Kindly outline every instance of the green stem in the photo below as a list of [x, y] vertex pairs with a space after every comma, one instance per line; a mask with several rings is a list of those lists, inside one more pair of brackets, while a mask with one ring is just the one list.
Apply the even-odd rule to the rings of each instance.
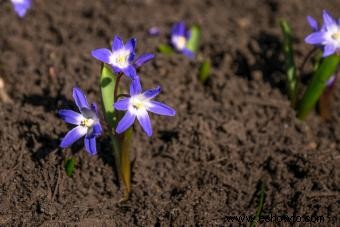
[[263, 207], [264, 203], [265, 191], [265, 183], [263, 182], [261, 182], [261, 186], [259, 194], [259, 201], [255, 216], [255, 218], [254, 219], [250, 225], [250, 227], [255, 227], [256, 222], [258, 221], [262, 212]]
[[119, 84], [121, 78], [123, 74], [121, 73], [120, 72], [117, 76], [115, 85], [114, 90], [114, 102], [116, 102], [118, 98]]
[[302, 120], [304, 120], [314, 107], [319, 99], [324, 90], [326, 86], [326, 83], [330, 77], [334, 74], [337, 68], [339, 61], [339, 56], [335, 54], [323, 59], [320, 65], [314, 74], [312, 79], [299, 104], [297, 110], [297, 117]]
[[[115, 152], [117, 163], [116, 162], [117, 168], [117, 170], [125, 187], [124, 199], [122, 200], [126, 200], [128, 199], [131, 192], [131, 171], [130, 154], [132, 138], [132, 128], [131, 126], [128, 130], [118, 136], [119, 147], [118, 152]], [[119, 94], [119, 84], [120, 80], [123, 75], [122, 73], [118, 73], [116, 80], [116, 83], [114, 89], [114, 102], [116, 102], [121, 94]], [[116, 118], [117, 119], [121, 119], [122, 115], [118, 112], [115, 112]]]

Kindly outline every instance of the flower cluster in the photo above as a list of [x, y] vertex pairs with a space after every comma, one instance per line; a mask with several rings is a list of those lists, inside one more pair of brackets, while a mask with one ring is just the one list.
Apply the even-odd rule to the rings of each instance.
[[112, 51], [104, 48], [92, 51], [92, 56], [104, 63], [109, 64], [116, 73], [122, 72], [127, 76], [132, 79], [130, 87], [130, 97], [119, 99], [114, 105], [115, 109], [127, 112], [125, 114], [118, 124], [116, 130], [117, 133], [121, 133], [128, 129], [134, 122], [136, 118], [148, 136], [152, 136], [152, 131], [151, 122], [147, 111], [162, 115], [174, 116], [176, 112], [170, 107], [160, 102], [152, 101], [152, 99], [160, 93], [160, 87], [142, 92], [142, 87], [140, 82], [140, 78], [136, 72], [136, 69], [153, 58], [155, 56], [151, 54], [144, 54], [142, 55], [134, 61], [136, 43], [136, 39], [131, 39], [124, 45], [121, 39], [117, 36], [115, 36], [112, 42]]
[[340, 50], [340, 20], [338, 20], [338, 21], [334, 18], [325, 10], [323, 12], [323, 25], [319, 27], [317, 22], [313, 17], [309, 16], [307, 18], [309, 24], [313, 30], [313, 33], [309, 35], [305, 38], [305, 42], [309, 44], [320, 46], [323, 50], [323, 57], [326, 57], [335, 53], [338, 53]]
[[[152, 136], [152, 129], [150, 117], [148, 112], [168, 116], [173, 116], [177, 113], [174, 109], [162, 103], [153, 100], [161, 91], [160, 87], [143, 91], [142, 88], [139, 75], [137, 73], [136, 69], [144, 64], [154, 58], [154, 54], [144, 54], [135, 59], [136, 38], [130, 39], [124, 44], [120, 37], [115, 36], [112, 42], [112, 50], [104, 48], [96, 49], [91, 52], [92, 56], [98, 60], [110, 66], [116, 75], [126, 75], [130, 80], [130, 91], [128, 96], [121, 98], [112, 104], [116, 110], [123, 111], [127, 111], [118, 123], [115, 130], [119, 135], [132, 126], [136, 119], [148, 136]], [[86, 150], [91, 154], [96, 154], [96, 137], [102, 133], [102, 128], [99, 120], [97, 108], [95, 104], [89, 105], [83, 92], [78, 88], [74, 88], [73, 93], [73, 97], [80, 113], [75, 112], [71, 110], [60, 110], [59, 115], [65, 122], [73, 124], [77, 126], [67, 133], [61, 142], [60, 146], [64, 148], [68, 147], [81, 137], [85, 136], [84, 142]]]

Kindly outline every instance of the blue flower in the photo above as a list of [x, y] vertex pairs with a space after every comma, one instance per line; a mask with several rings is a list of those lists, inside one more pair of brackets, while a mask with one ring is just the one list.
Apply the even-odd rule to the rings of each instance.
[[19, 17], [24, 17], [28, 9], [31, 8], [31, 0], [11, 0], [13, 6], [16, 13]]
[[308, 18], [308, 21], [312, 28], [313, 28], [314, 32], [306, 37], [305, 40], [306, 43], [314, 45], [321, 45], [323, 48], [323, 57], [326, 57], [332, 54], [336, 53], [340, 51], [340, 21], [336, 21], [325, 9], [323, 12], [323, 21], [324, 23], [321, 28], [318, 28], [316, 21], [311, 17]]
[[190, 32], [186, 30], [186, 28], [184, 22], [180, 22], [175, 24], [174, 24], [171, 31], [171, 43], [174, 48], [179, 52], [185, 55], [191, 59], [193, 59], [195, 55], [194, 54], [193, 52], [186, 48], [188, 40], [190, 39]]
[[152, 136], [152, 128], [150, 119], [148, 111], [156, 114], [168, 116], [174, 116], [176, 113], [176, 111], [170, 107], [160, 102], [155, 101], [151, 100], [156, 97], [160, 92], [160, 87], [159, 87], [142, 92], [142, 88], [140, 84], [139, 77], [136, 77], [132, 82], [130, 86], [130, 97], [121, 98], [114, 104], [114, 108], [118, 110], [127, 111], [123, 117], [119, 122], [115, 131], [120, 134], [129, 128], [134, 122], [136, 118], [148, 136]]
[[132, 79], [136, 76], [136, 68], [137, 68], [149, 61], [155, 56], [149, 53], [141, 55], [139, 58], [134, 61], [135, 55], [136, 39], [133, 38], [128, 40], [125, 45], [119, 36], [115, 36], [112, 42], [112, 51], [106, 48], [95, 49], [91, 53], [93, 57], [105, 63], [111, 65], [116, 74], [117, 73], [123, 72], [124, 74]]
[[59, 111], [59, 116], [66, 122], [77, 126], [68, 132], [62, 140], [59, 147], [66, 148], [71, 145], [76, 141], [82, 137], [85, 136], [84, 142], [86, 151], [92, 155], [97, 154], [96, 147], [96, 137], [102, 134], [102, 128], [98, 116], [98, 112], [96, 104], [94, 102], [90, 107], [85, 96], [83, 92], [79, 88], [75, 87], [73, 90], [73, 97], [76, 104], [80, 112], [80, 114], [72, 110], [63, 109]]

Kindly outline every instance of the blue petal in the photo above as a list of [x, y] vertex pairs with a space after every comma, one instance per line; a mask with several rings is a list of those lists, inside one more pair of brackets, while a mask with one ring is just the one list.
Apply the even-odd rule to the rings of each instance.
[[193, 60], [195, 58], [195, 54], [193, 52], [186, 48], [185, 47], [182, 51], [182, 53], [190, 59]]
[[151, 99], [155, 97], [159, 94], [161, 90], [160, 86], [155, 87], [157, 88], [146, 90], [143, 94], [143, 96], [149, 99]]
[[129, 50], [131, 53], [135, 51], [136, 43], [136, 39], [134, 38], [132, 38], [128, 40], [125, 46], [125, 49]]
[[137, 68], [141, 66], [154, 58], [154, 54], [147, 53], [145, 54], [144, 54], [138, 57], [134, 63], [135, 67]]
[[123, 117], [119, 122], [116, 129], [116, 132], [119, 134], [123, 132], [129, 128], [134, 122], [136, 117], [134, 114], [130, 113], [130, 111], [127, 111]]
[[114, 108], [118, 110], [126, 111], [128, 109], [129, 105], [130, 98], [121, 98], [123, 99], [119, 99], [115, 104], [114, 102]]
[[336, 49], [337, 48], [333, 45], [326, 45], [324, 48], [323, 57], [326, 57], [334, 53]]
[[112, 42], [112, 50], [113, 52], [118, 50], [124, 47], [124, 46], [123, 42], [119, 36], [115, 36]]
[[137, 74], [136, 75], [136, 70], [132, 65], [128, 65], [125, 69], [122, 69], [122, 70], [126, 76], [130, 77], [131, 79], [135, 78]]
[[87, 133], [87, 129], [86, 128], [81, 126], [78, 126], [74, 128], [67, 133], [61, 142], [60, 147], [62, 148], [66, 148], [73, 144], [73, 143], [79, 139]]
[[130, 95], [132, 96], [140, 94], [142, 91], [142, 89], [139, 76], [137, 76], [131, 81], [130, 88]]
[[312, 17], [311, 16], [307, 16], [307, 20], [310, 26], [313, 30], [313, 31], [317, 31], [318, 29], [318, 24], [316, 20]]
[[82, 108], [80, 111], [82, 115], [86, 118], [95, 119], [97, 118], [97, 114], [92, 109], [86, 108]]
[[99, 60], [105, 63], [109, 64], [110, 62], [110, 58], [111, 54], [112, 54], [110, 50], [105, 48], [99, 48], [101, 49], [96, 49], [91, 52], [91, 55], [98, 60]]
[[95, 112], [96, 115], [99, 116], [98, 111], [98, 109], [96, 103], [92, 103], [91, 105], [91, 109], [94, 113]]
[[115, 66], [111, 66], [115, 74], [117, 74], [121, 72], [123, 72], [122, 69], [119, 68]]
[[148, 136], [151, 136], [152, 134], [152, 128], [150, 118], [146, 110], [142, 109], [140, 109], [138, 114], [137, 113], [137, 118], [144, 131], [145, 131]]
[[93, 125], [93, 130], [92, 134], [95, 136], [98, 136], [102, 134], [102, 128], [100, 122], [97, 123]]
[[336, 22], [332, 16], [331, 16], [327, 10], [323, 10], [323, 18], [325, 26], [328, 27], [333, 25], [337, 23]]
[[185, 28], [185, 23], [183, 22], [178, 22], [180, 23], [176, 23], [172, 28], [172, 30], [171, 35], [175, 35], [184, 36], [186, 35]]
[[96, 137], [87, 137], [87, 135], [84, 139], [85, 148], [88, 153], [92, 155], [95, 155], [97, 153], [96, 144]]
[[149, 108], [148, 106], [148, 111], [161, 115], [170, 116], [174, 116], [176, 115], [176, 111], [172, 108], [167, 105], [160, 102], [154, 101], [150, 101], [151, 104]]
[[70, 110], [63, 109], [58, 112], [58, 113], [61, 118], [66, 122], [72, 124], [79, 125], [82, 119], [83, 119], [82, 115], [74, 111]]
[[324, 33], [322, 32], [315, 32], [309, 35], [305, 38], [305, 42], [309, 44], [319, 44], [323, 42], [324, 40]]
[[89, 105], [87, 101], [86, 97], [81, 89], [77, 87], [74, 87], [73, 90], [73, 97], [77, 106], [81, 112], [83, 108], [85, 108], [89, 109]]

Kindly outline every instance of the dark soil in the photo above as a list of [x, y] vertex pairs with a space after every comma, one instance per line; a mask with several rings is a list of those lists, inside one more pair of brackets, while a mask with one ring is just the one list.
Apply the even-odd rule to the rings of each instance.
[[[216, 226], [233, 225], [227, 221], [227, 215], [255, 215], [260, 184], [264, 181], [266, 186], [263, 213], [275, 215], [323, 215], [326, 221], [323, 225], [330, 226], [340, 213], [340, 182], [339, 177], [340, 145], [340, 90], [335, 91], [331, 121], [325, 122], [314, 112], [305, 123], [297, 120], [284, 92], [280, 29], [277, 21], [284, 17], [291, 23], [296, 35], [297, 62], [301, 64], [302, 58], [312, 47], [302, 42], [310, 30], [305, 18], [309, 14], [321, 19], [321, 9], [329, 9], [333, 15], [339, 17], [340, 5], [338, 1], [280, 1], [165, 0], [74, 1], [66, 0], [51, 1], [35, 0], [32, 9], [22, 21], [16, 17], [8, 0], [0, 2], [0, 73], [12, 103], [0, 103], [0, 225], [58, 226], [63, 224], [82, 226]], [[72, 86], [79, 85], [88, 95], [89, 100], [100, 102], [98, 79], [100, 63], [91, 57], [90, 50], [107, 46], [116, 33], [125, 39], [133, 36], [138, 39], [138, 53], [155, 52], [158, 45], [165, 42], [172, 23], [185, 19], [187, 24], [199, 23], [203, 28], [202, 56], [211, 58], [214, 66], [211, 78], [204, 87], [197, 79], [198, 65], [179, 55], [167, 56], [157, 54], [155, 60], [142, 67], [139, 73], [146, 89], [160, 84], [164, 90], [158, 98], [178, 110], [175, 118], [152, 116], [154, 135], [149, 139], [137, 125], [133, 147], [133, 192], [129, 201], [119, 202], [123, 194], [114, 170], [114, 161], [107, 136], [102, 136], [98, 143], [99, 154], [91, 158], [84, 150], [81, 142], [69, 149], [63, 150], [58, 147], [60, 139], [70, 127], [57, 117], [56, 111], [61, 108], [75, 108], [72, 99]], [[74, 153], [78, 159], [78, 166], [73, 177], [67, 177], [63, 169], [64, 159]], [[151, 26], [159, 26], [163, 34], [158, 37], [149, 37], [146, 31]]]

